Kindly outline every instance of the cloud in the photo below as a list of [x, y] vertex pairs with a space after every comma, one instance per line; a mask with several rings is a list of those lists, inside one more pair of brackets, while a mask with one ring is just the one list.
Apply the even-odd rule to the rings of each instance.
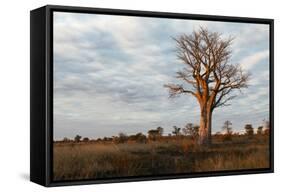
[[269, 50], [267, 50], [269, 49], [258, 52], [252, 54], [242, 59], [240, 63], [241, 63], [242, 68], [246, 70], [250, 70], [257, 64], [261, 61], [265, 59], [268, 59], [269, 57]]

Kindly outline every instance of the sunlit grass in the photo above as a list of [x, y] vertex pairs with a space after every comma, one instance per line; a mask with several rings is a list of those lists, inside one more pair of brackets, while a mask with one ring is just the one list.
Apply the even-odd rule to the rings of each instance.
[[128, 143], [116, 144], [112, 142], [96, 143], [96, 142], [64, 143], [54, 143], [53, 167], [54, 175], [54, 180], [90, 179], [135, 176], [154, 175], [197, 172], [229, 170], [235, 170], [261, 168], [269, 168], [269, 145], [267, 136], [261, 136], [250, 139], [245, 136], [238, 136], [230, 142], [223, 142], [219, 137], [213, 139], [213, 145], [208, 147], [202, 147], [195, 144], [190, 139], [182, 138], [166, 141], [156, 141], [145, 143]]

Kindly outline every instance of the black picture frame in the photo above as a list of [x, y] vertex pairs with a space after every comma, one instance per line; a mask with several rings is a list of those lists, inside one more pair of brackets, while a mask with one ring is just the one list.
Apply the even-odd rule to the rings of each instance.
[[[165, 179], [191, 178], [202, 177], [236, 175], [264, 173], [274, 173], [274, 81], [274, 19], [269, 19], [223, 16], [188, 14], [178, 13], [156, 12], [129, 10], [109, 9], [100, 8], [78, 7], [50, 5], [49, 5], [30, 11], [30, 104], [30, 180], [41, 185], [50, 187], [55, 186], [106, 183], [120, 182], [143, 181]], [[270, 53], [269, 57], [270, 63], [270, 138], [270, 168], [229, 171], [203, 172], [197, 173], [165, 175], [157, 176], [135, 177], [87, 180], [76, 180], [55, 182], [52, 178], [53, 123], [53, 12], [64, 12], [91, 13], [109, 15], [139, 16], [143, 17], [170, 18], [201, 20], [230, 22], [266, 24], [270, 26]]]

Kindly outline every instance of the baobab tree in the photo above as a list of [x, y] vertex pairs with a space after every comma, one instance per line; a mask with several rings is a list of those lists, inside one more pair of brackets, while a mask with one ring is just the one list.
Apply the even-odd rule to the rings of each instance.
[[232, 129], [231, 125], [232, 125], [231, 121], [227, 120], [228, 121], [225, 121], [223, 126], [222, 129], [223, 130], [225, 131], [227, 135], [231, 135], [232, 133]]
[[230, 60], [232, 52], [231, 47], [232, 41], [235, 40], [231, 37], [223, 38], [222, 35], [216, 32], [212, 32], [205, 28], [201, 27], [199, 30], [195, 31], [189, 35], [184, 34], [176, 38], [174, 38], [177, 44], [177, 57], [185, 66], [182, 70], [177, 72], [176, 78], [182, 81], [182, 84], [167, 84], [163, 86], [169, 89], [170, 97], [174, 97], [178, 95], [191, 95], [196, 98], [200, 107], [200, 123], [198, 144], [202, 144], [207, 145], [211, 144], [211, 138], [212, 116], [214, 109], [220, 107], [229, 105], [229, 102], [236, 96], [232, 94], [233, 90], [240, 90], [247, 87], [247, 85], [249, 78], [249, 74], [243, 70], [239, 64], [231, 64]]

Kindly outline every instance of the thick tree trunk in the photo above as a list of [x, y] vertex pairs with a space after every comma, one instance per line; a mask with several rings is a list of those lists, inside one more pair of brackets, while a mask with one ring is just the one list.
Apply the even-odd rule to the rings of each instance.
[[200, 123], [199, 134], [199, 138], [198, 143], [201, 145], [210, 145], [211, 143], [211, 135], [212, 117], [212, 110], [207, 108], [208, 107], [203, 107], [201, 110]]

